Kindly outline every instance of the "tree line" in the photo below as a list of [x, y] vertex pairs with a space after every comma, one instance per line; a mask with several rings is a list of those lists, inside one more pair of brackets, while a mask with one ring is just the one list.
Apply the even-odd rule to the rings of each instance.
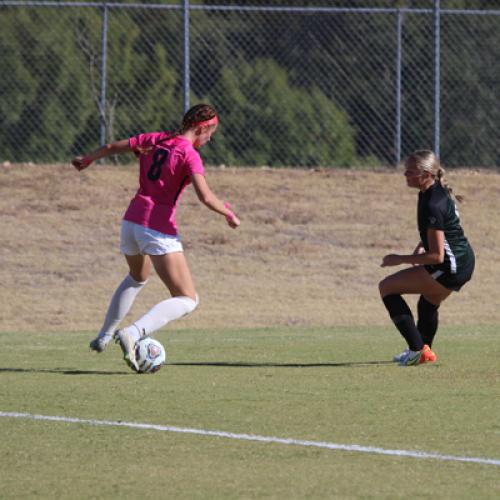
[[[207, 163], [239, 165], [316, 166], [390, 165], [395, 163], [396, 70], [396, 16], [389, 14], [321, 14], [251, 13], [213, 10], [191, 12], [190, 21], [191, 104], [205, 100], [215, 105], [221, 116], [221, 126], [211, 147], [204, 152]], [[97, 9], [0, 7], [0, 61], [4, 76], [0, 80], [0, 160], [49, 162], [64, 161], [73, 154], [98, 146], [101, 115], [106, 121], [107, 140], [121, 139], [142, 131], [176, 128], [182, 114], [182, 19], [179, 12], [111, 10], [109, 16], [106, 100], [105, 109], [100, 109], [101, 14]], [[495, 50], [500, 44], [500, 16], [443, 16], [441, 20], [441, 155], [448, 165], [498, 165], [500, 158], [496, 138], [500, 112], [498, 105], [499, 73]], [[432, 146], [434, 113], [433, 21], [430, 15], [405, 14], [402, 20], [402, 152]], [[449, 0], [457, 8], [485, 8], [482, 0]], [[393, 7], [416, 2], [388, 1]], [[242, 2], [227, 0], [225, 6]], [[219, 4], [209, 0], [204, 4]]]

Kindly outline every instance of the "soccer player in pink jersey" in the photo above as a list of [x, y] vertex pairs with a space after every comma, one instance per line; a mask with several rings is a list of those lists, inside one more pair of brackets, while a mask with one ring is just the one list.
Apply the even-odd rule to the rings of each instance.
[[[182, 193], [191, 182], [200, 201], [210, 209], [224, 216], [230, 228], [237, 228], [241, 223], [228, 204], [218, 199], [208, 186], [202, 161], [197, 150], [210, 140], [218, 125], [218, 116], [214, 109], [206, 104], [197, 104], [185, 114], [180, 130], [173, 132], [144, 133], [105, 145], [86, 155], [74, 158], [72, 164], [78, 170], [83, 170], [96, 160], [112, 155], [134, 152], [139, 159], [140, 167], [139, 189], [126, 210], [122, 223], [120, 248], [129, 266], [129, 273], [120, 284], [113, 295], [102, 327], [97, 337], [90, 342], [90, 349], [102, 353], [113, 336], [122, 349], [125, 361], [133, 370], [137, 371], [134, 346], [138, 339], [155, 331], [172, 321], [192, 312], [198, 306], [198, 297], [177, 231], [176, 212]], [[170, 292], [172, 297], [157, 304], [142, 317], [126, 328], [116, 329], [130, 309], [137, 295], [146, 283], [151, 271], [151, 265]]]

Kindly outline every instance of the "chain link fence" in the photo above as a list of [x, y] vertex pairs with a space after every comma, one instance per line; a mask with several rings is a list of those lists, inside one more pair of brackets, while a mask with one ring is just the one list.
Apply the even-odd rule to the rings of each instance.
[[411, 150], [423, 148], [436, 149], [446, 166], [500, 166], [500, 151], [497, 128], [500, 121], [500, 70], [497, 53], [500, 45], [500, 10], [447, 8], [446, 0], [401, 1], [359, 2], [323, 2], [312, 8], [309, 2], [264, 2], [255, 6], [184, 1], [153, 3], [56, 2], [0, 1], [0, 93], [0, 162], [66, 162], [75, 154], [97, 147], [100, 143], [125, 138], [138, 132], [177, 128], [185, 108], [200, 101], [214, 104], [222, 120], [213, 142], [203, 152], [207, 164], [332, 167], [394, 165]]

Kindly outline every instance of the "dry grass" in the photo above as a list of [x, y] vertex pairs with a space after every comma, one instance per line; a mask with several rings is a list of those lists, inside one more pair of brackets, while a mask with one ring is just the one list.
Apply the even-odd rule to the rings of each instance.
[[[416, 219], [416, 192], [406, 188], [400, 171], [318, 171], [226, 168], [208, 170], [209, 184], [220, 197], [230, 200], [242, 220], [241, 229], [230, 231], [223, 219], [199, 204], [190, 188], [185, 194], [178, 215], [184, 244], [201, 299], [201, 308], [188, 319], [179, 321], [174, 327], [247, 327], [277, 325], [362, 325], [390, 324], [377, 293], [377, 282], [390, 271], [379, 267], [382, 255], [391, 252], [410, 252], [417, 242]], [[16, 165], [0, 168], [2, 243], [0, 250], [0, 331], [95, 330], [99, 327], [111, 294], [127, 271], [118, 249], [120, 219], [136, 187], [137, 167], [94, 166], [80, 174], [68, 165], [35, 166]], [[474, 280], [446, 303], [442, 313], [443, 322], [450, 324], [495, 324], [500, 270], [500, 234], [496, 217], [500, 210], [500, 176], [494, 172], [461, 170], [451, 173], [450, 180], [456, 191], [467, 196], [462, 208], [463, 225], [479, 257]], [[167, 294], [155, 276], [137, 300], [131, 315], [136, 317]]]

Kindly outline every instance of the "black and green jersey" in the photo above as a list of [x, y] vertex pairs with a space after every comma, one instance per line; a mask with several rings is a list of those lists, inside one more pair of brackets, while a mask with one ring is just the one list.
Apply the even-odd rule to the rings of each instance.
[[461, 226], [458, 212], [454, 201], [446, 189], [442, 186], [440, 182], [436, 181], [433, 185], [424, 192], [420, 192], [418, 202], [418, 227], [421, 240], [425, 249], [429, 250], [427, 233], [428, 229], [434, 229], [444, 231], [444, 237], [445, 257], [443, 263], [432, 267], [436, 269], [440, 269], [452, 274], [459, 274], [473, 262], [474, 258], [474, 253], [465, 235]]

